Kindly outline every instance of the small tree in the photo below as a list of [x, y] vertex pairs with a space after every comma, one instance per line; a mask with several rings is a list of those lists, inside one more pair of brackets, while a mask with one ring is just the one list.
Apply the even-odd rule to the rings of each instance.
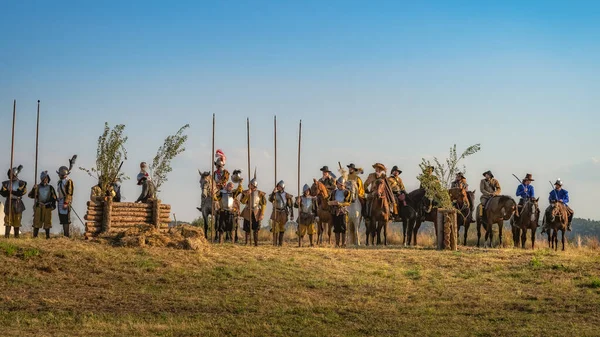
[[113, 183], [112, 179], [119, 178], [125, 180], [130, 179], [121, 172], [117, 172], [121, 162], [127, 159], [127, 152], [125, 147], [128, 137], [124, 136], [125, 125], [121, 124], [116, 125], [111, 129], [105, 121], [104, 131], [98, 139], [96, 166], [89, 169], [80, 166], [79, 169], [85, 171], [90, 176], [97, 179], [104, 194], [108, 187]]
[[187, 140], [188, 136], [183, 134], [185, 129], [189, 128], [189, 124], [186, 124], [178, 130], [176, 134], [168, 136], [165, 140], [163, 145], [159, 148], [150, 168], [152, 173], [152, 178], [158, 193], [161, 185], [168, 180], [166, 175], [172, 171], [171, 162], [175, 157], [185, 151], [184, 145]]
[[[462, 170], [465, 174], [466, 168], [464, 165], [460, 166], [460, 162], [465, 158], [480, 151], [480, 144], [473, 145], [464, 150], [459, 157], [456, 148], [456, 144], [450, 148], [449, 156], [443, 164], [437, 157], [433, 157], [434, 165], [429, 160], [423, 159], [419, 165], [423, 173], [417, 177], [423, 187], [426, 191], [426, 196], [435, 199], [439, 202], [441, 207], [446, 208], [451, 207], [451, 202], [447, 191], [451, 186], [452, 181], [456, 174]], [[434, 166], [434, 175], [424, 174], [429, 166]]]

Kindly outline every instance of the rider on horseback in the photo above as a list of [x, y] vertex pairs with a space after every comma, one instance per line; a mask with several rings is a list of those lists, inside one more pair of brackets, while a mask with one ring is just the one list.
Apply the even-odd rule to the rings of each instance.
[[479, 209], [479, 214], [483, 219], [484, 212], [483, 212], [489, 200], [493, 197], [501, 194], [501, 187], [497, 179], [495, 179], [491, 171], [487, 171], [482, 174], [485, 178], [481, 180], [480, 185], [480, 189], [482, 194], [480, 198], [481, 203]]
[[535, 196], [534, 188], [531, 184], [531, 182], [536, 181], [532, 178], [532, 174], [527, 173], [521, 184], [517, 187], [516, 196], [520, 198], [518, 206], [518, 212], [514, 215], [515, 221], [518, 220], [520, 214], [523, 207], [528, 200], [534, 198]]
[[[468, 191], [469, 186], [466, 178], [462, 172], [457, 172], [455, 180], [451, 184], [451, 188], [456, 188], [460, 189], [462, 197], [461, 199], [465, 201], [466, 207], [470, 209], [471, 205], [474, 201], [469, 198]], [[473, 221], [471, 211], [469, 211], [465, 221], [472, 223]], [[457, 204], [462, 205], [457, 202], [457, 200], [453, 200], [453, 206], [458, 209], [461, 207], [457, 207]]]
[[375, 187], [379, 186], [380, 183], [383, 183], [386, 178], [385, 172], [387, 167], [380, 163], [376, 163], [372, 166], [375, 170], [375, 172], [370, 174], [369, 175], [364, 183], [364, 188], [367, 195], [366, 211], [362, 213], [365, 217], [365, 221], [370, 218], [371, 205], [374, 199], [377, 192]]
[[216, 169], [214, 172], [214, 181], [218, 190], [224, 189], [229, 179], [230, 173], [224, 167], [226, 162], [226, 158], [224, 153], [220, 150], [217, 150], [215, 155], [217, 159], [214, 162]]
[[[567, 210], [568, 214], [568, 223], [567, 230], [571, 232], [571, 225], [574, 213], [574, 212], [568, 205], [569, 200], [569, 196], [568, 191], [562, 188], [563, 182], [558, 178], [555, 183], [555, 189], [550, 192], [549, 197], [549, 202], [551, 203], [558, 202], [564, 204]], [[545, 233], [547, 230], [546, 226], [542, 229], [542, 233]]]
[[329, 170], [328, 166], [323, 166], [320, 170], [322, 173], [322, 178], [319, 179], [319, 183], [320, 182], [327, 188], [330, 193], [336, 188], [335, 178], [336, 178], [334, 174]]
[[357, 186], [357, 190], [358, 198], [361, 199], [362, 204], [365, 196], [365, 192], [364, 185], [362, 179], [357, 175], [365, 172], [360, 168], [355, 168], [355, 164], [351, 163], [352, 164], [347, 165], [348, 170], [349, 168], [348, 181], [352, 181], [356, 182]]

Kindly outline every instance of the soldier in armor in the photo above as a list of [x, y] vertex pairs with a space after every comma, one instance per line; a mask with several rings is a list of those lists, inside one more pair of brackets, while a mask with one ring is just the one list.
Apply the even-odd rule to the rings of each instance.
[[69, 167], [63, 166], [60, 167], [57, 172], [59, 179], [57, 184], [58, 208], [58, 212], [60, 223], [63, 228], [63, 233], [65, 237], [70, 237], [69, 231], [71, 223], [71, 211], [74, 189], [73, 181], [68, 177], [75, 163], [77, 156], [73, 156], [69, 161]]
[[266, 200], [265, 193], [257, 189], [258, 183], [255, 176], [249, 183], [248, 190], [243, 191], [240, 202], [245, 205], [245, 207], [241, 214], [244, 219], [243, 225], [243, 229], [245, 232], [245, 241], [247, 246], [250, 242], [250, 234], [252, 231], [255, 246], [258, 246], [258, 232], [260, 228], [261, 221], [263, 220], [266, 207]]
[[270, 195], [268, 201], [272, 203], [273, 209], [270, 219], [272, 220], [272, 224], [273, 246], [282, 246], [285, 230], [285, 225], [288, 219], [293, 219], [293, 208], [294, 204], [293, 200], [293, 196], [285, 191], [285, 184], [283, 180], [278, 182], [276, 187]]
[[322, 173], [322, 178], [319, 179], [319, 182], [323, 183], [330, 193], [336, 188], [335, 177], [335, 175], [329, 170], [328, 166], [323, 166], [320, 170]]
[[21, 197], [27, 193], [27, 183], [24, 181], [19, 179], [18, 175], [23, 168], [21, 164], [18, 168], [9, 169], [7, 173], [9, 180], [2, 182], [2, 186], [0, 190], [0, 195], [6, 198], [5, 219], [4, 217], [5, 232], [5, 236], [7, 239], [10, 235], [11, 227], [14, 227], [14, 234], [15, 238], [19, 238], [19, 230], [21, 226], [22, 214], [25, 208]]
[[346, 182], [344, 178], [341, 177], [336, 180], [336, 188], [330, 196], [329, 203], [331, 207], [331, 212], [333, 219], [333, 232], [335, 233], [336, 247], [340, 247], [340, 238], [341, 240], [341, 247], [346, 247], [347, 212], [347, 208], [351, 203], [352, 195], [345, 187]]
[[304, 235], [308, 234], [310, 247], [314, 247], [313, 240], [313, 235], [317, 233], [315, 225], [316, 223], [317, 207], [315, 198], [310, 195], [310, 188], [308, 184], [303, 185], [303, 195], [296, 198], [296, 202], [294, 207], [299, 208], [298, 223], [298, 243], [299, 247], [302, 247]]
[[46, 239], [50, 239], [50, 230], [52, 226], [52, 211], [56, 209], [57, 195], [54, 187], [49, 184], [51, 179], [46, 170], [40, 173], [40, 184], [34, 186], [27, 196], [35, 200], [34, 207], [33, 238], [38, 238], [39, 230], [43, 228], [45, 231]]
[[216, 185], [217, 190], [223, 189], [229, 180], [230, 174], [224, 167], [226, 162], [226, 155], [220, 150], [216, 150], [216, 159], [214, 163], [216, 169], [215, 169], [213, 178]]
[[223, 233], [226, 233], [226, 237], [231, 238], [233, 244], [233, 237], [234, 223], [238, 210], [239, 205], [236, 199], [239, 194], [242, 193], [241, 181], [238, 186], [234, 191], [234, 182], [228, 182], [223, 190], [221, 190], [215, 195], [214, 200], [218, 202], [220, 206], [219, 209], [219, 221], [216, 230], [218, 237], [218, 242], [223, 243], [224, 241]]

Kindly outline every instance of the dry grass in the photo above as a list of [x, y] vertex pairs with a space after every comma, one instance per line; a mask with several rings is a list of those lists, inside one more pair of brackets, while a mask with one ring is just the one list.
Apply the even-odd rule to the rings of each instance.
[[1, 288], [0, 321], [3, 336], [41, 335], [80, 336], [290, 336], [387, 336], [410, 335], [449, 336], [511, 336], [518, 335], [587, 336], [596, 335], [600, 320], [600, 256], [596, 250], [584, 248], [555, 253], [547, 249], [479, 249], [460, 247], [459, 252], [441, 252], [426, 248], [293, 248], [294, 241], [282, 248], [270, 247], [267, 239], [259, 248], [227, 244], [214, 246], [206, 252], [181, 251], [165, 248], [114, 248], [99, 244], [61, 238], [52, 240], [14, 239], [0, 241]]

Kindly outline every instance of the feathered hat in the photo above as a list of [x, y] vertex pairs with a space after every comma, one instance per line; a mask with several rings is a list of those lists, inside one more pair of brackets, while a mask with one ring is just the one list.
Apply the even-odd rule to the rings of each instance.
[[69, 175], [75, 164], [77, 157], [77, 155], [73, 155], [71, 159], [69, 159], [69, 167], [63, 166], [60, 167], [56, 173], [61, 177]]
[[215, 165], [219, 167], [221, 167], [225, 166], [226, 162], [226, 157], [224, 153], [221, 149], [217, 149], [217, 150], [215, 154]]

